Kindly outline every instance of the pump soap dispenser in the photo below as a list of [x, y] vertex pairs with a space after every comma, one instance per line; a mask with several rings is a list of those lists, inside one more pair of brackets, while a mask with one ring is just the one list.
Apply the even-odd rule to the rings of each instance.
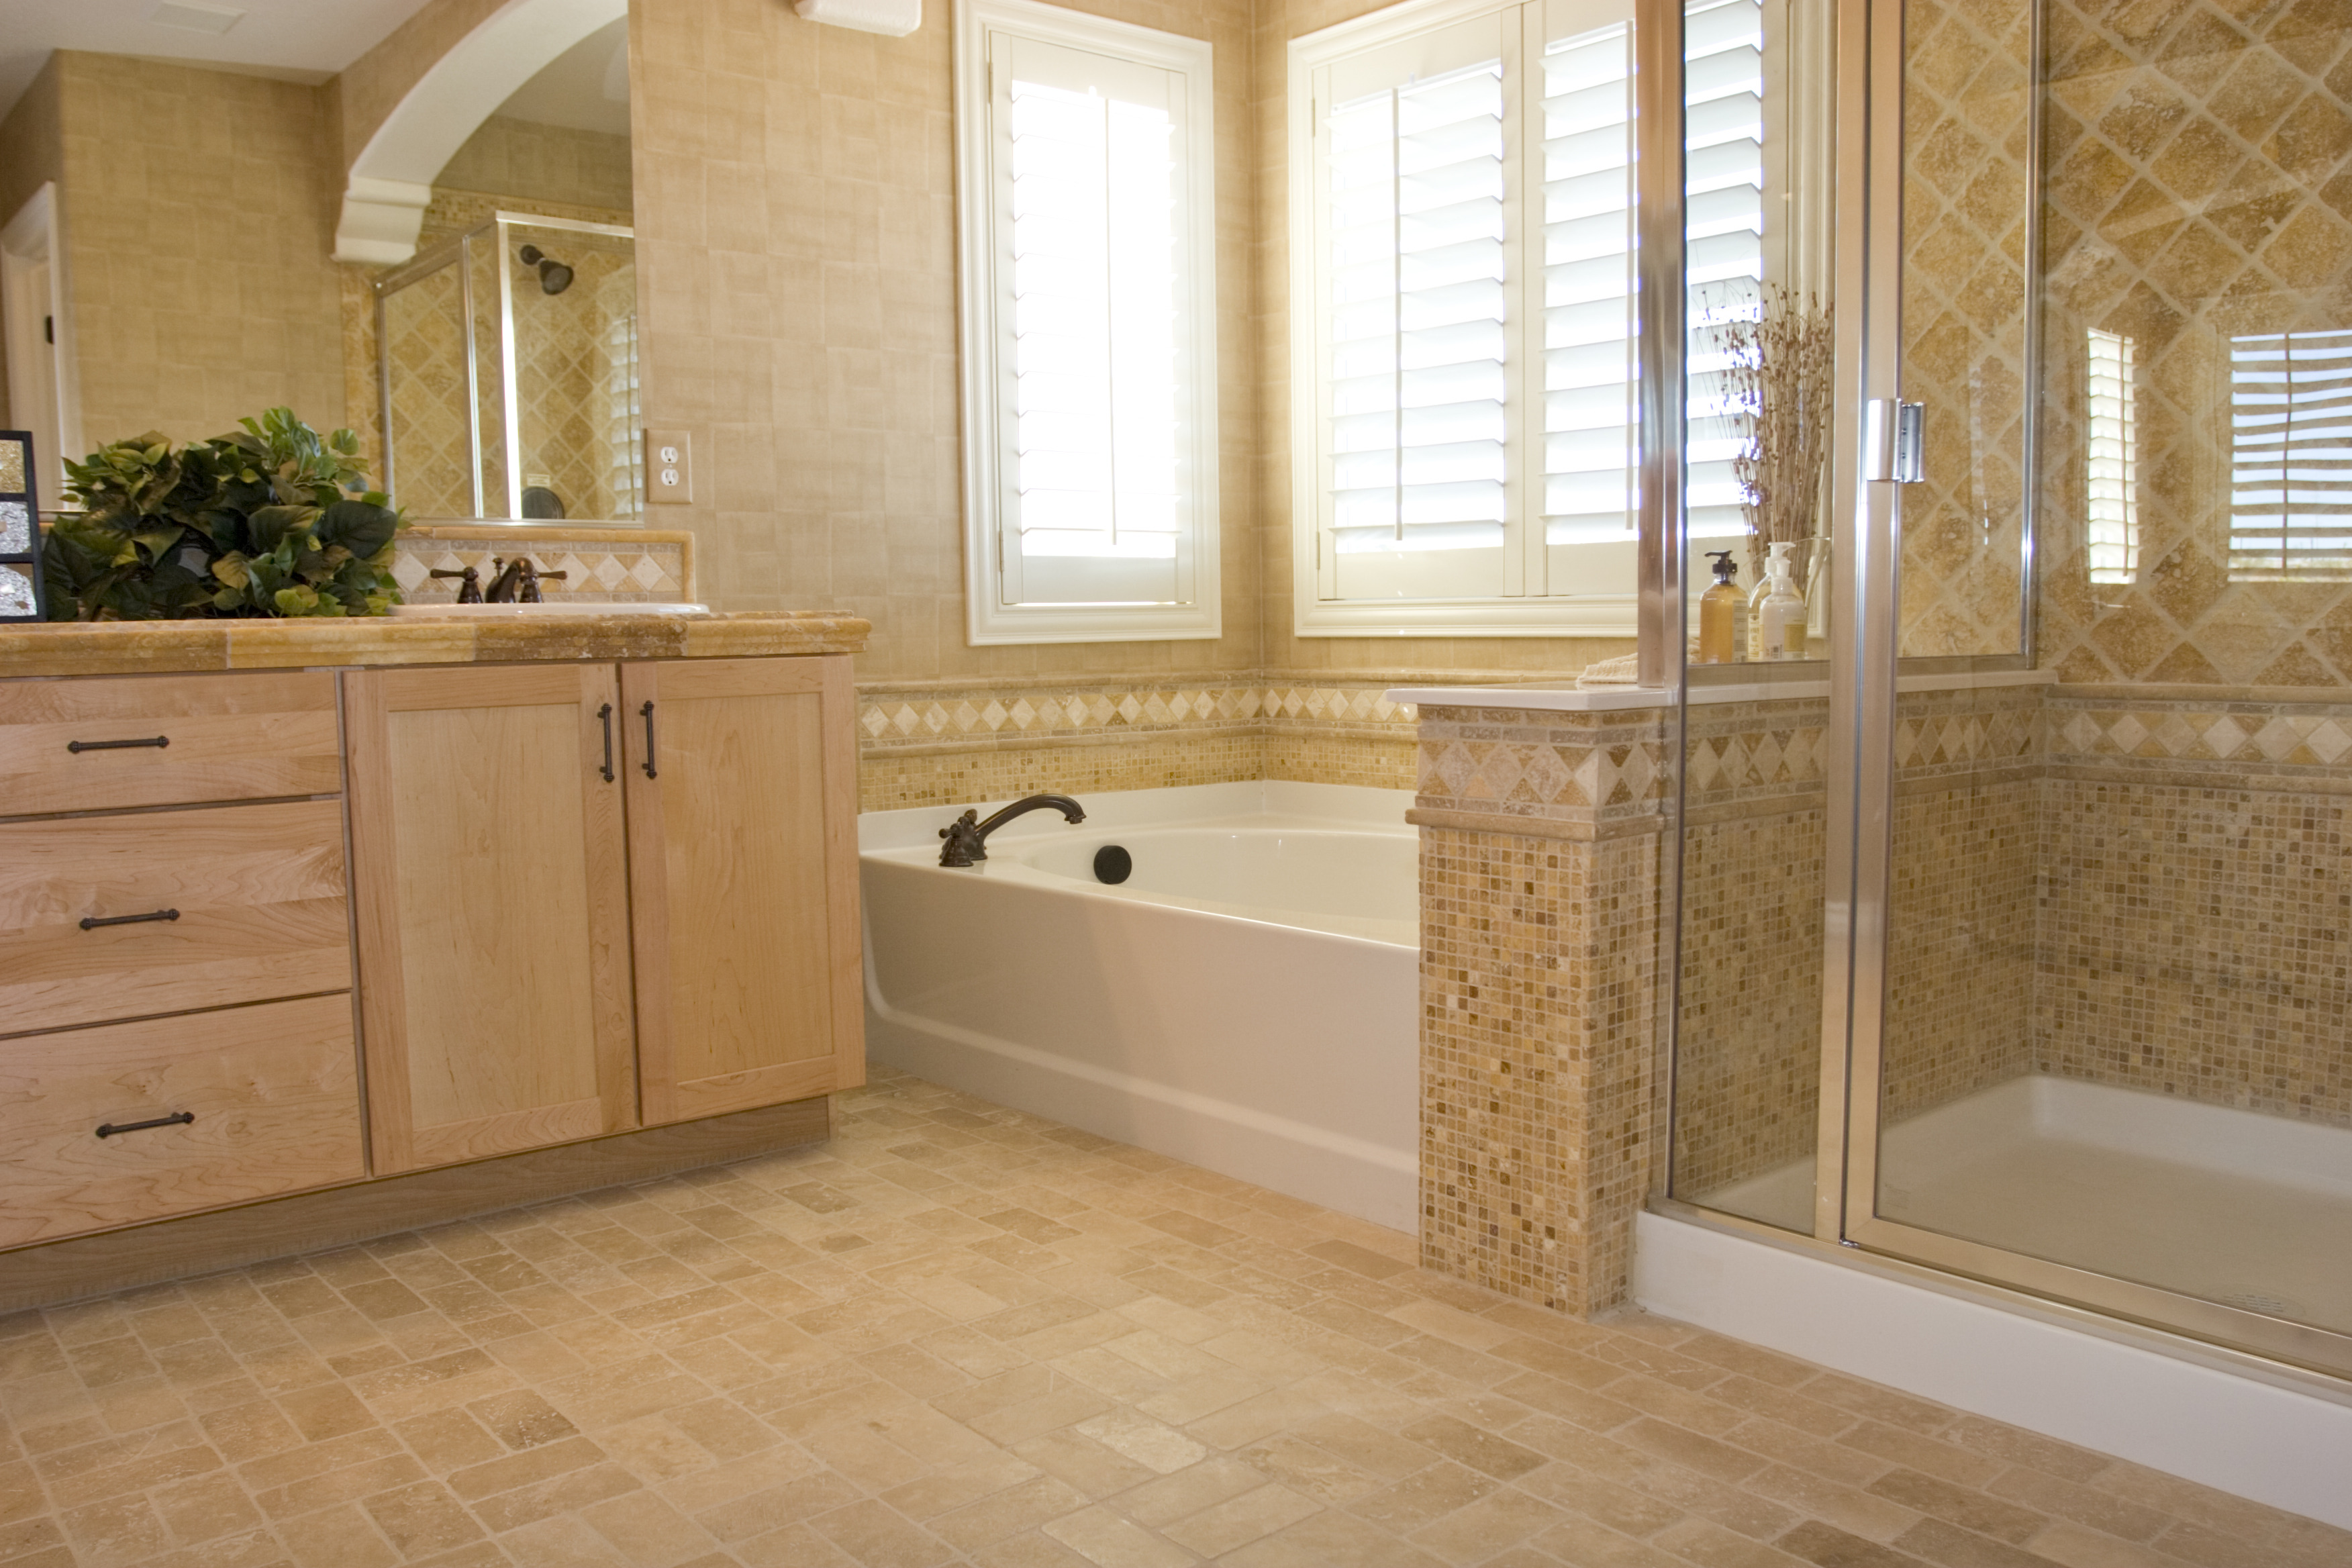
[[1766, 583], [1760, 585], [1750, 606], [1759, 661], [1807, 658], [1807, 606], [1793, 580], [1792, 542], [1769, 544]]
[[1698, 663], [1719, 664], [1745, 662], [1748, 640], [1748, 599], [1734, 583], [1737, 571], [1731, 550], [1709, 552], [1716, 582], [1701, 597]]

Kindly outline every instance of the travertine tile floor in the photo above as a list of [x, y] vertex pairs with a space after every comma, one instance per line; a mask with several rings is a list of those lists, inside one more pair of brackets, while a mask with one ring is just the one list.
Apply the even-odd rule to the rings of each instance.
[[880, 1565], [1405, 1568], [1424, 1564], [2023, 1568], [2345, 1568], [2352, 1535], [1687, 1328], [1643, 1316], [1590, 1327], [1415, 1269], [1404, 1237], [900, 1076], [846, 1099], [832, 1144], [0, 1321], [0, 1564], [369, 1568], [375, 1564]]

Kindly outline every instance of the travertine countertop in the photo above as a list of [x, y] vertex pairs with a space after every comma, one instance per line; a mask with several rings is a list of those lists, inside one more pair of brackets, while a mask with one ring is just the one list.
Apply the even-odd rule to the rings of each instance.
[[548, 619], [323, 618], [39, 624], [0, 626], [0, 679], [109, 674], [154, 674], [317, 667], [779, 656], [858, 652], [872, 628], [866, 619], [833, 612], [761, 612], [697, 616], [638, 613], [616, 605], [610, 614], [551, 616]]

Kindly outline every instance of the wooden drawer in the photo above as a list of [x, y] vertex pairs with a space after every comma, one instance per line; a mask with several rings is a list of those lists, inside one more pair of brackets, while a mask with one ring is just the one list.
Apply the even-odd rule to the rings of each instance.
[[333, 677], [324, 672], [257, 672], [184, 677], [0, 681], [0, 816], [332, 794], [342, 788]]
[[[352, 984], [341, 803], [326, 800], [0, 824], [0, 1036], [344, 989]], [[169, 911], [173, 920], [138, 919]]]
[[[350, 997], [340, 994], [0, 1041], [0, 1246], [10, 1246], [231, 1204], [361, 1177], [363, 1163]], [[173, 1115], [192, 1115], [192, 1121], [125, 1131], [111, 1129]]]

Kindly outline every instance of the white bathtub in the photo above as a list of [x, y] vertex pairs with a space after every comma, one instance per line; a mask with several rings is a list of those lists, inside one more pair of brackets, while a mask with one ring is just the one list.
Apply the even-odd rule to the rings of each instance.
[[[1406, 1231], [1417, 1230], [1417, 835], [1402, 820], [1412, 792], [1265, 782], [1082, 795], [1087, 821], [1073, 827], [1052, 810], [1030, 814], [992, 835], [986, 862], [962, 870], [938, 867], [939, 831], [961, 806], [869, 813], [860, 818], [869, 1052], [875, 1059], [985, 1098]], [[1121, 886], [1100, 884], [1091, 869], [1097, 849], [1115, 843], [1129, 850], [1134, 871]]]

